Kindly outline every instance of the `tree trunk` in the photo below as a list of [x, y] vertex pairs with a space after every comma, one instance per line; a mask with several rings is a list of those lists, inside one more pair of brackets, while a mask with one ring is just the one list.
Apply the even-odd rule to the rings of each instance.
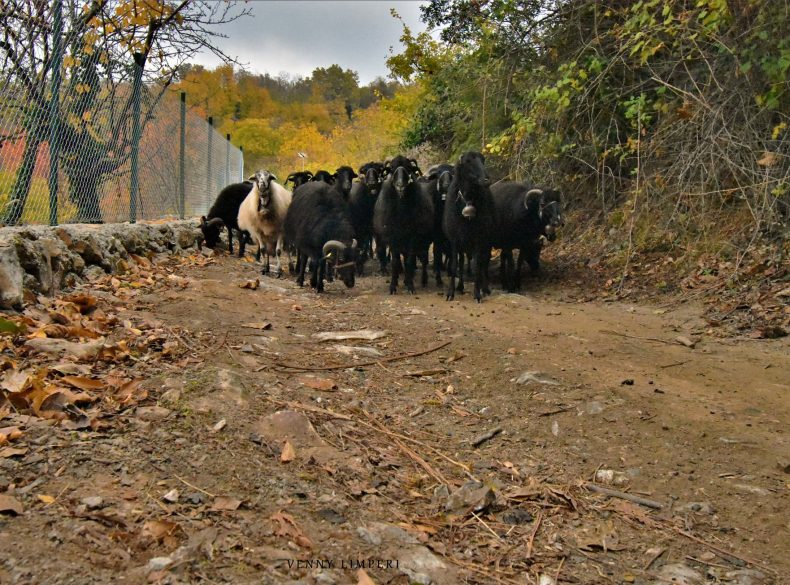
[[99, 201], [99, 185], [101, 177], [96, 166], [98, 162], [98, 154], [91, 149], [89, 144], [83, 143], [83, 149], [78, 150], [76, 158], [63, 160], [65, 171], [69, 180], [69, 198], [77, 206], [77, 213], [73, 221], [79, 223], [103, 223]]
[[28, 131], [26, 138], [26, 142], [23, 154], [22, 162], [20, 166], [5, 210], [0, 221], [7, 225], [15, 225], [19, 223], [25, 207], [30, 190], [34, 170], [38, 152], [41, 142], [35, 131]]

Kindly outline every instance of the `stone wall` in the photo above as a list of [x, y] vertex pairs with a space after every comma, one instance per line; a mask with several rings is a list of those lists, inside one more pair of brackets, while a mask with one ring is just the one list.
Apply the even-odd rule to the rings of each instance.
[[193, 220], [161, 223], [111, 224], [94, 225], [75, 224], [52, 227], [44, 226], [0, 227], [0, 309], [18, 308], [22, 305], [24, 290], [47, 294], [53, 294], [62, 288], [71, 287], [80, 282], [86, 270], [102, 270], [109, 273], [117, 270], [119, 261], [127, 259], [129, 254], [144, 255], [150, 252], [157, 253], [170, 252], [195, 247], [203, 236]]

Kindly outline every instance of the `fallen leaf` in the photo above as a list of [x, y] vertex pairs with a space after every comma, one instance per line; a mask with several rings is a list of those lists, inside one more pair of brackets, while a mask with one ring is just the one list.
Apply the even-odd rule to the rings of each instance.
[[303, 385], [316, 390], [327, 391], [336, 390], [338, 386], [333, 380], [326, 378], [319, 378], [312, 376], [302, 376], [297, 380]]
[[212, 428], [211, 431], [214, 432], [218, 432], [222, 430], [226, 425], [226, 419], [222, 419], [216, 423]]
[[268, 322], [255, 322], [249, 323], [242, 324], [242, 327], [253, 329], [264, 330], [268, 330], [272, 328], [272, 323]]
[[256, 290], [259, 288], [260, 284], [260, 279], [256, 278], [253, 282], [252, 280], [246, 282], [239, 285], [240, 288], [245, 289]]
[[25, 332], [25, 327], [7, 319], [0, 317], [0, 334], [5, 335], [13, 335]]
[[292, 516], [280, 510], [269, 518], [277, 522], [279, 526], [275, 532], [276, 536], [282, 536], [289, 537], [298, 545], [304, 548], [312, 548], [312, 543], [301, 531]]
[[694, 349], [696, 345], [696, 342], [684, 336], [677, 336], [675, 339], [677, 342], [691, 349]]
[[20, 393], [27, 389], [31, 382], [33, 375], [31, 371], [27, 370], [8, 370], [4, 376], [0, 387], [10, 393]]
[[26, 454], [28, 452], [28, 448], [20, 448], [6, 447], [0, 450], [0, 458], [7, 458]]
[[68, 302], [73, 303], [78, 307], [80, 314], [86, 314], [95, 308], [98, 302], [96, 297], [83, 293], [76, 293], [67, 296], [62, 299]]
[[179, 525], [174, 522], [163, 520], [149, 520], [144, 523], [142, 531], [142, 535], [149, 537], [158, 542], [160, 542], [167, 537], [172, 535], [180, 529]]
[[106, 387], [106, 384], [102, 381], [91, 378], [67, 375], [62, 377], [59, 381], [82, 390], [100, 390]]
[[778, 158], [777, 154], [773, 152], [768, 151], [764, 151], [762, 157], [756, 162], [760, 166], [767, 167], [771, 167], [777, 162]]
[[459, 415], [463, 417], [471, 416], [473, 414], [472, 413], [460, 407], [455, 405], [451, 405], [451, 409]]
[[238, 509], [242, 504], [242, 500], [241, 500], [227, 496], [216, 496], [213, 502], [211, 509], [213, 511], [234, 511]]
[[290, 442], [286, 441], [283, 447], [280, 457], [280, 461], [284, 463], [290, 462], [296, 458], [296, 453], [294, 448]]
[[363, 569], [358, 569], [357, 574], [358, 581], [357, 585], [376, 585], [375, 583], [368, 575]]
[[179, 499], [179, 492], [176, 488], [172, 489], [162, 496], [162, 499], [170, 503], [176, 503]]
[[49, 495], [40, 494], [38, 495], [37, 496], [38, 500], [45, 504], [49, 505], [55, 502], [55, 498], [54, 497]]
[[22, 431], [16, 426], [10, 426], [6, 427], [0, 428], [0, 445], [4, 444], [18, 438], [22, 436]]
[[80, 360], [86, 361], [95, 359], [104, 346], [104, 338], [89, 342], [82, 343], [72, 342], [60, 339], [55, 339], [43, 338], [41, 339], [33, 339], [26, 341], [25, 345], [37, 351], [57, 355], [62, 353]]
[[15, 498], [11, 496], [0, 494], [0, 513], [10, 512], [16, 515], [21, 515], [24, 511], [22, 504]]

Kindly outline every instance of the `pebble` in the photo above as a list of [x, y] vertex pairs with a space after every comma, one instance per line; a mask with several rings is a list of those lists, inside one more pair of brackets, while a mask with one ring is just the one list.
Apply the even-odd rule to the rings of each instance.
[[103, 503], [103, 498], [99, 496], [89, 496], [91, 497], [86, 497], [81, 500], [81, 503], [85, 505], [89, 509], [97, 509], [102, 507]]
[[147, 568], [152, 571], [159, 571], [163, 570], [172, 564], [173, 560], [169, 557], [155, 557], [150, 559], [147, 565]]

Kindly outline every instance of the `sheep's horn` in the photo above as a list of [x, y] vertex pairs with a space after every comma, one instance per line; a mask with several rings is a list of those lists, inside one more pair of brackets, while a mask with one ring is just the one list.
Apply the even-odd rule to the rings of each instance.
[[537, 196], [543, 195], [543, 190], [536, 188], [534, 188], [529, 190], [526, 194], [527, 198], [528, 197], [533, 194], [539, 195]]
[[322, 254], [325, 258], [331, 251], [335, 250], [342, 251], [346, 249], [346, 245], [341, 242], [337, 240], [328, 240], [324, 245], [322, 249]]
[[357, 241], [356, 239], [352, 239], [352, 246], [351, 244], [352, 249], [356, 249], [357, 247]]

